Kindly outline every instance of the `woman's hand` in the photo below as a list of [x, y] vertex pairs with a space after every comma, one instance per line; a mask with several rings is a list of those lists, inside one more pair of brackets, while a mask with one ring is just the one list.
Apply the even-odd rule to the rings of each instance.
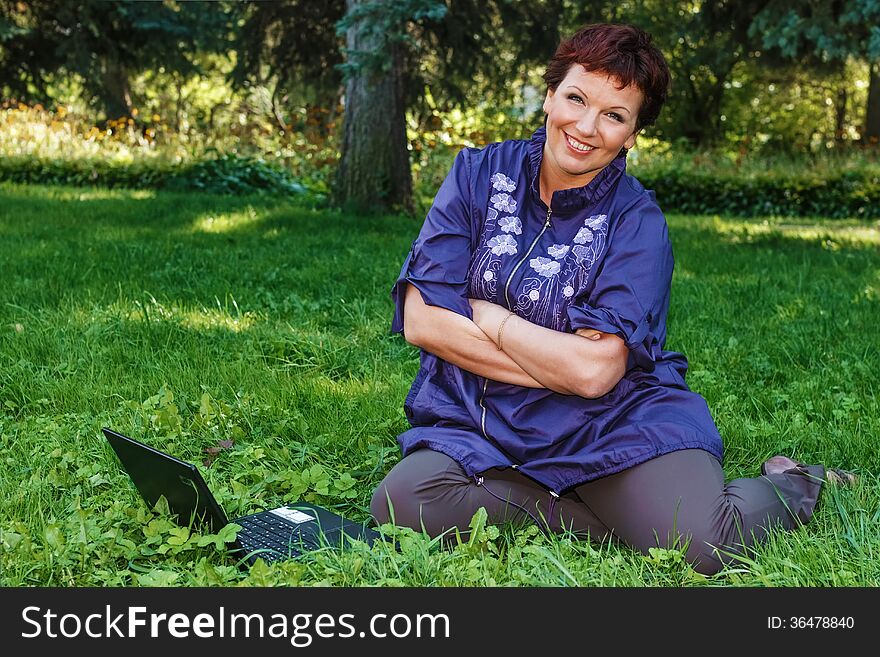
[[503, 350], [520, 368], [544, 387], [563, 394], [573, 394], [588, 398], [600, 397], [610, 391], [625, 373], [629, 350], [618, 336], [591, 329], [579, 329], [574, 334], [561, 332], [538, 325], [511, 313], [506, 307], [482, 300], [469, 299], [474, 323], [497, 348], [502, 349], [498, 334], [504, 321]]
[[[407, 283], [405, 295], [404, 322], [404, 335], [408, 342], [432, 353], [442, 359], [477, 375], [501, 382], [533, 388], [544, 387], [518, 365], [505, 353], [497, 349], [494, 342], [476, 322], [461, 315], [441, 307], [426, 305], [417, 287]], [[485, 302], [475, 302], [475, 313], [487, 327], [496, 314], [506, 315], [507, 311], [499, 306]]]
[[595, 341], [600, 339], [604, 335], [608, 335], [594, 329], [579, 329], [575, 331], [575, 335], [576, 334], [587, 339]]

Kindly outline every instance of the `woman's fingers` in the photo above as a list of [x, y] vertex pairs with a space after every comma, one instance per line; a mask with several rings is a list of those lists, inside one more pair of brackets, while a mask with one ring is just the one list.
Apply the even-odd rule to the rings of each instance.
[[578, 329], [575, 333], [580, 336], [586, 338], [590, 340], [598, 340], [602, 337], [603, 333], [599, 331], [592, 329]]

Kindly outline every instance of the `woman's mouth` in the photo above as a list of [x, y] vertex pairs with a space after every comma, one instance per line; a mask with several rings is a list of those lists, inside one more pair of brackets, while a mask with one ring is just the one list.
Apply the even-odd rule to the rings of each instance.
[[574, 150], [579, 153], [588, 153], [596, 148], [576, 140], [566, 133], [565, 134], [566, 141], [570, 148]]

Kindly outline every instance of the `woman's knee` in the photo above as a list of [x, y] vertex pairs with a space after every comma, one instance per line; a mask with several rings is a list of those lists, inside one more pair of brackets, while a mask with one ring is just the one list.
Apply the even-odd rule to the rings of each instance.
[[419, 450], [401, 460], [388, 474], [375, 490], [372, 496], [370, 507], [372, 516], [378, 524], [391, 523], [420, 531], [424, 530], [433, 536], [443, 532], [454, 523], [450, 516], [456, 509], [455, 501], [472, 483], [454, 460], [440, 453], [429, 450]]
[[413, 489], [413, 483], [401, 477], [393, 477], [389, 474], [374, 491], [370, 503], [370, 510], [373, 517], [378, 524], [392, 523], [401, 524], [400, 519], [412, 515], [407, 507], [416, 499]]

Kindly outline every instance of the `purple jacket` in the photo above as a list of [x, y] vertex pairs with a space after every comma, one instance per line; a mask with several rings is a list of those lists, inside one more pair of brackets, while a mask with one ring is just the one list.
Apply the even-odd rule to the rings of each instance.
[[617, 386], [604, 397], [592, 399], [501, 383], [472, 374], [423, 350], [417, 375], [403, 406], [412, 428], [397, 437], [404, 455], [424, 447], [445, 453], [459, 462], [470, 476], [494, 467], [515, 467], [556, 494], [675, 450], [699, 447], [722, 459], [722, 442], [704, 399], [688, 389], [684, 379], [688, 363], [683, 355], [664, 350], [673, 258], [665, 219], [650, 192], [625, 171], [625, 155], [615, 159], [586, 186], [554, 193], [549, 209], [540, 199], [537, 185], [546, 132], [541, 127], [530, 140], [513, 140], [461, 151], [439, 191], [392, 290], [396, 307], [391, 330], [403, 331], [404, 281], [417, 287], [426, 303], [472, 318], [469, 296], [501, 304], [533, 323], [568, 333], [586, 327], [620, 336], [630, 350], [627, 372]]

